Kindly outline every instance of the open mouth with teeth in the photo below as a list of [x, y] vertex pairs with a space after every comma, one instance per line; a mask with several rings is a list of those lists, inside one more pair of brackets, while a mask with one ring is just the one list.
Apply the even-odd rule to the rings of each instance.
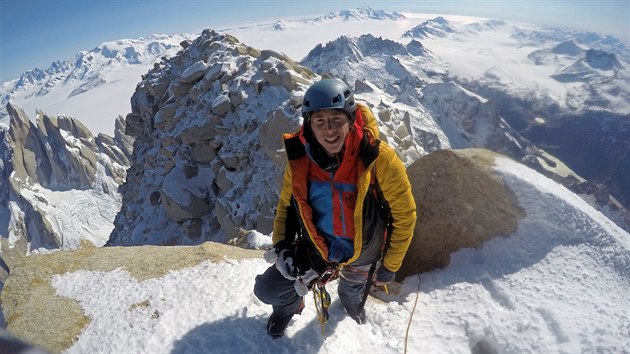
[[343, 142], [341, 137], [340, 135], [336, 135], [333, 137], [327, 137], [323, 139], [323, 144], [322, 144], [326, 151], [330, 154], [334, 154], [338, 153], [341, 149], [342, 142]]

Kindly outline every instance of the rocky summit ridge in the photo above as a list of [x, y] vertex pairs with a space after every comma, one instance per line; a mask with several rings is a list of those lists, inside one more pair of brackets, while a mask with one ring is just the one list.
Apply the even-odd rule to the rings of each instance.
[[[132, 112], [126, 119], [128, 133], [137, 138], [126, 183], [121, 186], [123, 206], [115, 221], [115, 227], [108, 245], [164, 244], [189, 244], [212, 240], [224, 242], [237, 236], [240, 228], [271, 232], [276, 195], [268, 192], [277, 189], [277, 181], [282, 169], [282, 162], [280, 133], [294, 130], [300, 123], [299, 111], [302, 92], [316, 76], [284, 55], [270, 50], [260, 51], [241, 43], [234, 37], [205, 29], [199, 38], [182, 44], [186, 48], [176, 57], [162, 62], [146, 75], [132, 97]], [[263, 188], [248, 188], [252, 184]]]

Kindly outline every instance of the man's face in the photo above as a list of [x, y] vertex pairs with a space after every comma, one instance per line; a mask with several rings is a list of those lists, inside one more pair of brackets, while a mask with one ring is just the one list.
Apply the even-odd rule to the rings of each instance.
[[311, 128], [317, 140], [329, 156], [334, 156], [342, 150], [346, 137], [349, 131], [349, 119], [342, 111], [331, 109], [326, 109], [313, 112], [310, 117]]

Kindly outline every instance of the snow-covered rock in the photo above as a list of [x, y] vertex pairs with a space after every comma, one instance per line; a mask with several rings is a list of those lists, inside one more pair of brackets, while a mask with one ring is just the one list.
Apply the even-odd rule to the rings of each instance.
[[127, 116], [127, 131], [136, 136], [136, 144], [126, 182], [121, 188], [123, 203], [108, 245], [172, 244], [194, 244], [209, 240], [225, 242], [237, 237], [241, 229], [256, 229], [266, 233], [271, 231], [277, 195], [277, 178], [283, 167], [280, 141], [281, 133], [295, 130], [300, 122], [299, 104], [302, 100], [293, 97], [302, 93], [316, 77], [311, 71], [297, 64], [283, 54], [268, 50], [259, 51], [240, 43], [235, 37], [206, 30], [177, 56], [162, 62], [146, 75], [132, 98], [132, 113]]
[[111, 230], [111, 225], [120, 205], [118, 185], [124, 182], [129, 161], [132, 139], [124, 135], [121, 121], [117, 125], [116, 134], [113, 138], [103, 134], [94, 137], [91, 132], [76, 119], [62, 115], [52, 116], [38, 111], [37, 124], [33, 123], [21, 108], [8, 103], [7, 108], [11, 122], [7, 129], [0, 129], [0, 176], [2, 180], [0, 192], [0, 256], [10, 269], [19, 259], [40, 249], [70, 249], [78, 246], [80, 240], [85, 239], [98, 245], [104, 244]]

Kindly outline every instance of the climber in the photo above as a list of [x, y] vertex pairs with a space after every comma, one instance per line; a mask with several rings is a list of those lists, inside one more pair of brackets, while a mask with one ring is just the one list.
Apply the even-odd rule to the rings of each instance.
[[304, 296], [308, 289], [321, 289], [328, 282], [338, 278], [338, 295], [348, 315], [359, 324], [367, 322], [364, 306], [370, 282], [380, 287], [393, 281], [411, 241], [416, 220], [416, 207], [404, 165], [392, 148], [378, 138], [377, 122], [372, 112], [366, 105], [355, 102], [354, 94], [345, 82], [335, 79], [324, 79], [311, 85], [304, 95], [302, 107], [303, 124], [297, 133], [283, 135], [288, 160], [276, 212], [272, 237], [273, 247], [265, 256], [275, 264], [256, 277], [254, 293], [262, 302], [272, 305], [273, 311], [267, 323], [267, 333], [274, 338], [283, 335], [292, 317], [304, 307]]

